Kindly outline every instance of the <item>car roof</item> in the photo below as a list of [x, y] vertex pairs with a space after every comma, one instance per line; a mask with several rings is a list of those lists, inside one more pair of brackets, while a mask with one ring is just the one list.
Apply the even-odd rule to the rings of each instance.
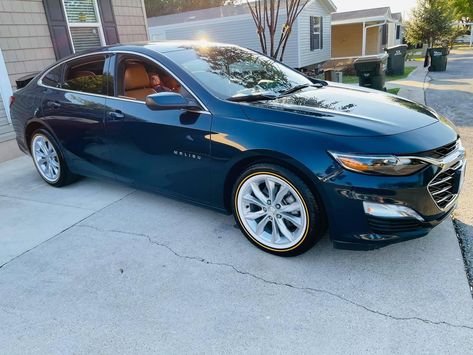
[[109, 52], [124, 50], [136, 50], [140, 53], [140, 49], [144, 48], [152, 50], [159, 53], [164, 53], [187, 49], [191, 48], [214, 47], [214, 46], [221, 47], [228, 47], [226, 46], [237, 47], [234, 45], [214, 42], [202, 41], [194, 41], [190, 40], [186, 41], [181, 40], [177, 41], [171, 41], [139, 42], [127, 44], [118, 44], [97, 48], [90, 49], [84, 52], [76, 53], [76, 55], [82, 55], [90, 53], [96, 53], [100, 51], [111, 51]]

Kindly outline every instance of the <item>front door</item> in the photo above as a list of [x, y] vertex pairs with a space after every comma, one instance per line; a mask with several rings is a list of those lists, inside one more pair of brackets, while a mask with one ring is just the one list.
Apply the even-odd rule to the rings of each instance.
[[114, 60], [114, 75], [117, 95], [106, 100], [105, 122], [112, 163], [118, 179], [142, 187], [172, 194], [204, 204], [210, 202], [210, 132], [212, 115], [204, 110], [192, 112], [178, 109], [154, 111], [147, 107], [144, 101], [147, 95], [162, 91], [170, 91], [179, 92], [185, 96], [191, 97], [190, 93], [170, 74], [153, 61], [140, 56], [120, 54]]

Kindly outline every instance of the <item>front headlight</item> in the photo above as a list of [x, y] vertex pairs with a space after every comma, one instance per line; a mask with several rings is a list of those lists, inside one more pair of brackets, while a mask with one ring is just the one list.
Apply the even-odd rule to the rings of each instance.
[[352, 171], [365, 174], [380, 175], [402, 176], [409, 175], [419, 171], [425, 167], [428, 163], [415, 159], [398, 157], [391, 155], [368, 155], [348, 154], [329, 152], [332, 157], [346, 169]]

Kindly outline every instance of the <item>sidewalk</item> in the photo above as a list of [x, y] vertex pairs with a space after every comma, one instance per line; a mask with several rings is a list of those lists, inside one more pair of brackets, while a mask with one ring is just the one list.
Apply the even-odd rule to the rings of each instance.
[[414, 61], [410, 61], [406, 63], [406, 66], [418, 67], [407, 78], [399, 80], [386, 82], [387, 89], [400, 88], [398, 95], [402, 97], [406, 98], [419, 103], [425, 104], [425, 95], [424, 90], [426, 86], [427, 81], [429, 80], [427, 74], [428, 73], [427, 69], [423, 67], [423, 62]]

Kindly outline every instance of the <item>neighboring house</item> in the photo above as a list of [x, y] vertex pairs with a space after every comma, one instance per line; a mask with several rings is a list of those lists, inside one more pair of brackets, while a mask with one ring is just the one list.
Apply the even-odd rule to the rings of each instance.
[[[210, 41], [234, 44], [260, 51], [261, 49], [258, 34], [249, 9], [246, 4], [205, 9], [164, 16], [148, 18], [150, 39], [155, 41], [164, 40], [186, 40], [205, 39]], [[286, 49], [283, 61], [288, 65], [295, 68], [313, 68], [331, 58], [331, 13], [337, 9], [331, 0], [312, 0], [304, 9], [294, 24]], [[279, 29], [283, 27], [286, 17], [285, 5], [282, 1], [278, 24]], [[279, 31], [276, 38], [280, 35]]]
[[0, 142], [13, 138], [14, 134], [10, 125], [9, 108], [9, 98], [16, 86], [16, 80], [24, 75], [40, 71], [57, 60], [70, 54], [94, 47], [122, 42], [122, 43], [148, 40], [147, 31], [146, 15], [143, 0], [0, 0]]
[[397, 44], [401, 44], [403, 36], [402, 17], [400, 13], [392, 14], [389, 7], [376, 8], [353, 11], [336, 13], [332, 14], [332, 57], [337, 58], [354, 57], [366, 55], [378, 54], [383, 52], [385, 47], [389, 47]]

